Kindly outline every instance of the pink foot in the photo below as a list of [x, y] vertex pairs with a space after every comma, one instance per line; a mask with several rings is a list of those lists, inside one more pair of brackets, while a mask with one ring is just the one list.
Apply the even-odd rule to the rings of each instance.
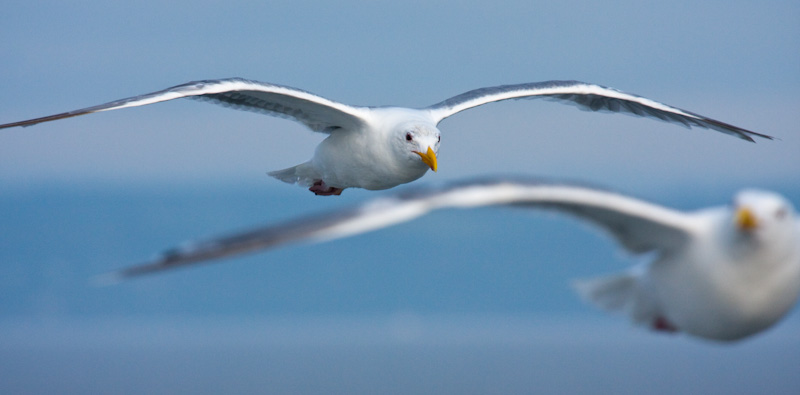
[[678, 328], [676, 327], [665, 318], [659, 315], [652, 323], [652, 328], [657, 331], [661, 331], [670, 333], [674, 333], [678, 331]]
[[318, 180], [308, 189], [316, 195], [323, 196], [340, 195], [344, 188], [339, 188], [327, 186], [322, 180]]

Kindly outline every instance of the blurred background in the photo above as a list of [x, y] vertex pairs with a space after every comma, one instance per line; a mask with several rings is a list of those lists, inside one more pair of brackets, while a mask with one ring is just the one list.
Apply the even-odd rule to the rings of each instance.
[[[800, 387], [800, 316], [796, 309], [774, 328], [737, 344], [719, 344], [652, 333], [584, 305], [570, 289], [569, 280], [617, 272], [640, 261], [623, 253], [612, 240], [573, 219], [537, 212], [503, 209], [441, 212], [419, 221], [332, 243], [297, 246], [143, 278], [110, 287], [92, 287], [90, 277], [145, 260], [179, 243], [354, 204], [392, 192], [346, 191], [338, 198], [317, 197], [303, 189], [267, 177], [266, 172], [305, 162], [323, 137], [289, 121], [189, 100], [182, 100], [0, 131], [0, 391], [7, 393], [222, 393], [478, 393], [581, 392], [632, 393], [795, 393]], [[625, 116], [591, 113], [541, 100], [496, 103], [467, 111], [443, 121], [438, 173], [428, 173], [418, 184], [497, 174], [526, 175], [585, 181], [687, 211], [727, 203], [735, 192], [748, 186], [776, 190], [800, 206], [800, 106], [800, 4], [795, 1], [547, 2], [422, 2], [312, 1], [236, 2], [174, 1], [7, 2], [0, 17], [0, 124], [81, 108], [196, 80], [236, 76], [297, 87], [348, 104], [423, 107], [477, 87], [555, 79], [574, 79], [611, 86], [778, 138], [753, 144], [718, 133]]]

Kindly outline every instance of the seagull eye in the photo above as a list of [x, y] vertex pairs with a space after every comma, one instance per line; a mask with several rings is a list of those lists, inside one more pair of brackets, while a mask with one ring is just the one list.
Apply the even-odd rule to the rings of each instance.
[[413, 139], [410, 133], [407, 133], [405, 137], [406, 141], [412, 141]]
[[441, 140], [441, 136], [438, 136], [438, 138], [437, 142], [440, 142]]
[[787, 209], [785, 208], [779, 208], [775, 213], [775, 217], [780, 220], [785, 219], [788, 214]]

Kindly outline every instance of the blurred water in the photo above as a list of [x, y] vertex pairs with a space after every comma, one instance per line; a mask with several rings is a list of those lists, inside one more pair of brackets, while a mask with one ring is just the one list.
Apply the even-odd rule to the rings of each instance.
[[792, 394], [800, 386], [799, 365], [800, 323], [797, 317], [760, 337], [732, 345], [718, 345], [671, 336], [657, 336], [631, 327], [625, 323], [596, 317], [473, 315], [421, 315], [405, 313], [363, 317], [226, 317], [151, 319], [139, 317], [94, 320], [38, 322], [24, 321], [0, 326], [0, 386], [4, 393], [298, 393], [588, 393], [693, 393], [716, 394], [745, 393]]
[[[800, 319], [796, 311], [776, 328], [739, 344], [721, 345], [674, 336], [652, 334], [583, 305], [567, 286], [570, 279], [615, 272], [635, 262], [604, 236], [575, 221], [558, 216], [506, 209], [443, 212], [416, 222], [333, 243], [297, 246], [145, 278], [110, 287], [91, 287], [88, 281], [92, 276], [149, 258], [152, 254], [187, 239], [218, 234], [353, 203], [374, 195], [357, 191], [344, 198], [319, 200], [294, 188], [254, 186], [73, 187], [9, 188], [0, 193], [0, 386], [4, 393], [175, 393], [263, 392], [272, 393], [511, 393], [548, 392], [681, 393], [795, 393], [800, 386], [797, 368], [800, 364]], [[662, 203], [689, 209], [728, 202], [729, 192], [695, 191], [691, 194], [650, 191], [643, 194], [662, 195]], [[781, 191], [800, 203], [800, 191]]]

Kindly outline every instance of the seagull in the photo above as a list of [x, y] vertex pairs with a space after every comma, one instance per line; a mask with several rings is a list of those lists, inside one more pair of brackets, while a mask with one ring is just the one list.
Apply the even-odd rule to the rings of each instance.
[[25, 126], [98, 112], [146, 105], [181, 98], [203, 99], [232, 108], [259, 112], [300, 122], [313, 131], [329, 135], [317, 147], [310, 161], [268, 174], [284, 182], [304, 186], [317, 195], [340, 195], [344, 189], [356, 187], [371, 190], [383, 190], [416, 180], [429, 170], [438, 171], [437, 156], [442, 135], [437, 126], [442, 120], [467, 109], [497, 101], [540, 97], [576, 105], [583, 110], [617, 112], [653, 118], [690, 127], [708, 128], [752, 142], [754, 137], [773, 138], [639, 96], [598, 85], [575, 81], [551, 81], [487, 87], [473, 90], [421, 109], [385, 106], [381, 107], [352, 106], [330, 100], [296, 88], [238, 78], [189, 82], [159, 91], [68, 112], [0, 125], [0, 129], [18, 126]]
[[605, 230], [631, 254], [646, 254], [649, 259], [619, 274], [575, 282], [576, 291], [586, 300], [603, 309], [627, 314], [633, 322], [658, 331], [672, 332], [681, 331], [700, 338], [722, 341], [738, 340], [762, 331], [776, 323], [796, 304], [800, 290], [800, 223], [791, 204], [777, 193], [751, 189], [738, 192], [731, 205], [690, 212], [678, 211], [617, 193], [576, 184], [500, 178], [491, 178], [416, 189], [369, 201], [355, 207], [288, 221], [284, 223], [204, 241], [189, 243], [165, 252], [153, 260], [98, 277], [98, 283], [108, 284], [142, 275], [246, 253], [275, 248], [291, 243], [329, 241], [379, 229], [414, 219], [436, 210], [450, 208], [471, 208], [496, 205], [532, 209], [546, 209], [571, 215]]

